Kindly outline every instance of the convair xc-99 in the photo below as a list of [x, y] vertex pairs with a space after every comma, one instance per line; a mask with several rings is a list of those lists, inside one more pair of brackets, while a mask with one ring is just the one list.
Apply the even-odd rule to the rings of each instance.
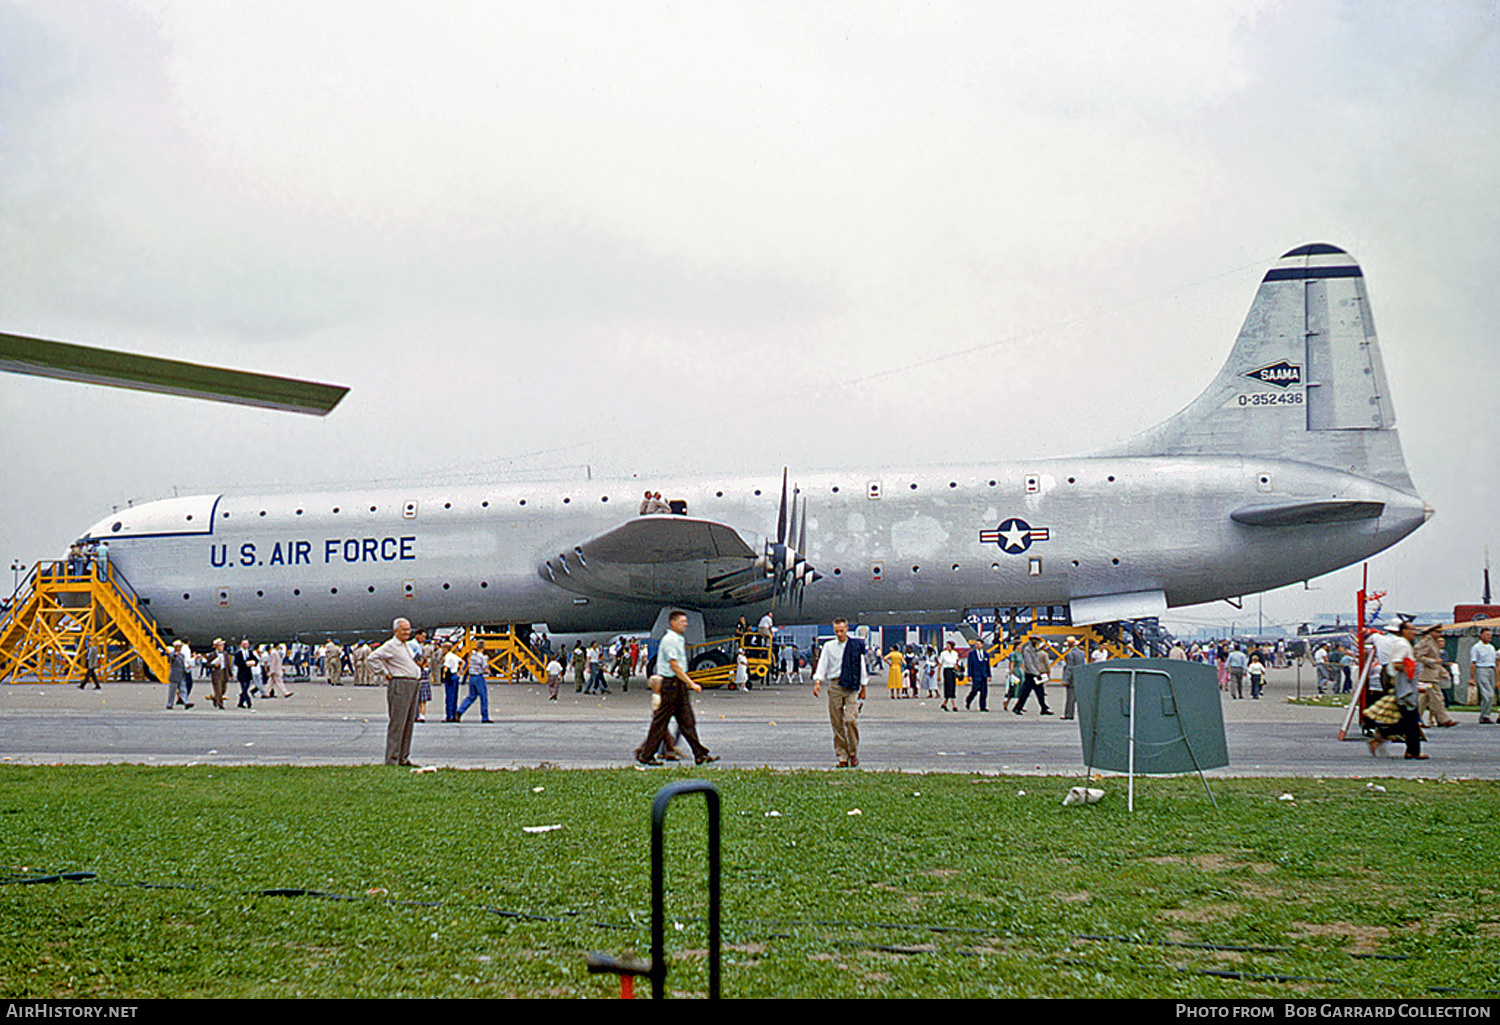
[[710, 634], [774, 608], [779, 623], [827, 622], [837, 615], [868, 623], [955, 622], [967, 609], [1017, 605], [1069, 606], [1075, 625], [1160, 615], [1170, 607], [1241, 596], [1316, 577], [1378, 553], [1411, 533], [1431, 515], [1406, 471], [1360, 267], [1341, 248], [1314, 243], [1291, 250], [1265, 274], [1227, 363], [1206, 390], [1179, 414], [1129, 440], [1080, 456], [914, 468], [883, 466], [811, 475], [775, 473], [718, 480], [653, 481], [674, 512], [638, 516], [641, 483], [633, 479], [558, 485], [416, 486], [265, 497], [197, 496], [145, 503], [98, 521], [83, 537], [109, 541], [109, 553], [168, 636], [277, 638], [381, 631], [398, 615], [427, 626], [502, 623], [546, 624], [554, 633], [650, 630], [667, 607], [682, 607]]

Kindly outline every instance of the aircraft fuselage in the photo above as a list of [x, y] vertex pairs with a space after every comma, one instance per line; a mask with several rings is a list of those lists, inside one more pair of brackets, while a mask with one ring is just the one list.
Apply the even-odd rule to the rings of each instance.
[[[1010, 605], [1064, 605], [1103, 596], [1159, 593], [1173, 607], [1247, 594], [1319, 576], [1381, 551], [1419, 526], [1427, 515], [1420, 499], [1362, 476], [1276, 459], [1190, 457], [1072, 458], [932, 467], [916, 471], [860, 470], [805, 475], [794, 481], [805, 506], [807, 563], [820, 574], [799, 597], [774, 602], [778, 623], [826, 622], [841, 614], [857, 622], [950, 622], [966, 609]], [[774, 606], [770, 597], [739, 604], [703, 586], [699, 602], [689, 601], [694, 583], [727, 568], [698, 558], [674, 567], [671, 602], [653, 597], [652, 564], [620, 569], [620, 586], [571, 584], [562, 565], [582, 541], [636, 516], [643, 481], [627, 480], [576, 484], [431, 486], [258, 497], [201, 496], [147, 503], [102, 520], [84, 535], [110, 543], [110, 554], [167, 632], [197, 641], [219, 636], [256, 639], [383, 632], [398, 615], [427, 626], [501, 622], [544, 623], [556, 633], [648, 630], [665, 604], [698, 607], [712, 631]], [[684, 501], [688, 516], [731, 525], [755, 548], [776, 535], [783, 481], [769, 474], [710, 482], [650, 481], [668, 499]], [[1236, 511], [1299, 501], [1379, 504], [1379, 514], [1329, 522], [1248, 525], [1231, 518]]]

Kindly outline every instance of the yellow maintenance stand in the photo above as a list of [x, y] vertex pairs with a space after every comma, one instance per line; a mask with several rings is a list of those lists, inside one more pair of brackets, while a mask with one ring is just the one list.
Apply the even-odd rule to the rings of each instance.
[[526, 644], [521, 632], [525, 627], [509, 624], [465, 627], [462, 642], [453, 649], [465, 661], [477, 647], [485, 653], [488, 665], [487, 678], [498, 679], [508, 682], [520, 682], [528, 678], [536, 682], [545, 682], [545, 667], [542, 657]]
[[167, 679], [169, 665], [166, 647], [151, 616], [144, 609], [136, 593], [111, 562], [97, 559], [40, 561], [21, 584], [0, 616], [0, 683], [14, 682], [29, 676], [42, 683], [80, 682], [85, 678], [90, 647], [98, 652], [98, 676], [107, 680], [139, 657], [159, 682]]
[[1033, 609], [1033, 621], [1027, 630], [1018, 632], [1013, 636], [990, 645], [987, 649], [992, 666], [997, 666], [1013, 657], [1033, 634], [1042, 637], [1044, 643], [1054, 650], [1053, 664], [1061, 660], [1067, 636], [1076, 637], [1088, 656], [1097, 648], [1103, 648], [1108, 651], [1111, 658], [1128, 658], [1141, 657], [1141, 653], [1132, 646], [1116, 640], [1108, 640], [1092, 627], [1039, 623], [1035, 619], [1037, 610]]

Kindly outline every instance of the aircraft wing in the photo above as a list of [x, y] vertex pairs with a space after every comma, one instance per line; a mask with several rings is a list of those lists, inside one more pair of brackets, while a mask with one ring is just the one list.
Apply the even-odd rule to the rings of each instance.
[[104, 385], [323, 416], [330, 412], [348, 391], [347, 387], [222, 368], [187, 362], [0, 333], [0, 370], [72, 381]]
[[673, 515], [643, 515], [549, 557], [537, 566], [540, 577], [577, 594], [658, 604], [682, 604], [696, 608], [746, 605], [773, 597], [776, 582], [768, 575], [757, 538], [748, 539], [733, 526], [709, 520]]
[[629, 564], [637, 564], [723, 558], [755, 558], [756, 554], [733, 527], [713, 521], [672, 515], [653, 515], [639, 517], [586, 541], [576, 551], [591, 559]]

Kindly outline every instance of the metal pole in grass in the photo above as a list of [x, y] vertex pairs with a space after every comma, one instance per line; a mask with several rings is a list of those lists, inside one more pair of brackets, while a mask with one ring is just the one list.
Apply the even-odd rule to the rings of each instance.
[[720, 991], [720, 797], [712, 783], [698, 778], [669, 783], [655, 794], [652, 806], [652, 945], [650, 972], [654, 999], [665, 998], [667, 969], [664, 946], [664, 822], [668, 805], [673, 798], [686, 793], [703, 792], [706, 801], [708, 816], [709, 883], [709, 999], [719, 999]]
[[1135, 728], [1137, 719], [1136, 714], [1136, 672], [1131, 670], [1129, 676], [1129, 708], [1128, 741], [1128, 811], [1133, 814], [1136, 741]]

